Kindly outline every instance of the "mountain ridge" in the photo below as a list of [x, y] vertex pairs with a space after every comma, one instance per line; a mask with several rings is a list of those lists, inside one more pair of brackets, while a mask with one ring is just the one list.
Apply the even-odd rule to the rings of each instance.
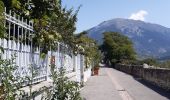
[[106, 21], [104, 21], [98, 25], [94, 27], [87, 30], [88, 36], [98, 41], [99, 44], [102, 44], [103, 40], [102, 41], [103, 35], [102, 33], [107, 32], [119, 32], [126, 36], [130, 38], [134, 44], [134, 47], [138, 55], [142, 57], [150, 56], [151, 57], [155, 57], [159, 58], [164, 56], [170, 55], [170, 47], [168, 43], [170, 43], [170, 28], [167, 28], [161, 25], [147, 22], [145, 22], [138, 20], [125, 19], [119, 18], [115, 18], [117, 19], [113, 19]]

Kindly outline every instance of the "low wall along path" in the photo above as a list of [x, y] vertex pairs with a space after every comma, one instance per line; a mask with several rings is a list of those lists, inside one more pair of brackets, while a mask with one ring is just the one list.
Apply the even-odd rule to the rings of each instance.
[[153, 84], [169, 91], [170, 89], [170, 69], [153, 68], [144, 68], [143, 66], [127, 65], [122, 65], [118, 64], [120, 65], [115, 65], [115, 67], [116, 69], [132, 75], [143, 79]]

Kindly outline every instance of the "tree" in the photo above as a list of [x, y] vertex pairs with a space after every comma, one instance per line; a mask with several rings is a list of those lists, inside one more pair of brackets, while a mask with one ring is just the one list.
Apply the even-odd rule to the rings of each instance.
[[[79, 9], [75, 11], [74, 13], [72, 8], [67, 10], [65, 7], [62, 7], [61, 0], [47, 1], [49, 0], [44, 1], [40, 0], [32, 0], [32, 4], [35, 5], [31, 7], [32, 11], [30, 14], [34, 20], [34, 28], [36, 35], [34, 38], [34, 42], [41, 46], [43, 52], [45, 53], [49, 50], [54, 48], [52, 47], [56, 47], [56, 42], [58, 41], [63, 42], [71, 47], [72, 47], [73, 43], [73, 34], [76, 29], [75, 26], [75, 24], [77, 20], [77, 14]], [[40, 1], [44, 3], [40, 3], [37, 1]], [[41, 12], [41, 14], [38, 13]]]
[[160, 61], [158, 66], [162, 68], [169, 68], [170, 70], [170, 60], [166, 60], [168, 61], [161, 62]]
[[143, 59], [141, 62], [143, 65], [145, 63], [152, 66], [154, 65], [157, 66], [158, 65], [158, 61], [156, 59], [152, 58], [145, 58], [147, 59]]
[[[4, 5], [2, 1], [0, 1], [0, 38], [4, 38], [5, 36], [6, 31], [5, 33], [4, 21], [5, 19], [4, 15], [3, 11], [4, 13]], [[3, 49], [0, 45], [0, 50], [3, 51]]]
[[[73, 46], [74, 38], [73, 34], [76, 29], [75, 24], [77, 20], [77, 14], [79, 10], [79, 8], [74, 12], [74, 8], [68, 9], [65, 8], [67, 7], [63, 7], [61, 3], [61, 0], [2, 0], [2, 2], [0, 1], [0, 15], [1, 13], [2, 15], [4, 11], [4, 4], [7, 10], [7, 12], [12, 9], [12, 13], [15, 13], [20, 16], [33, 21], [34, 23], [34, 27], [33, 46], [40, 46], [41, 50], [42, 50], [41, 53], [46, 53], [51, 49], [55, 50], [56, 45], [58, 41], [63, 42], [69, 45], [69, 46]], [[58, 77], [56, 77], [60, 80], [55, 81], [56, 78], [52, 77], [56, 83], [54, 83], [58, 85], [52, 87], [56, 89], [54, 90], [59, 90], [58, 92], [54, 91], [55, 93], [56, 94], [51, 94], [55, 97], [51, 100], [53, 100], [57, 97], [58, 98], [63, 97], [60, 99], [64, 100], [70, 98], [74, 98], [71, 100], [77, 100], [77, 98], [80, 99], [79, 96], [79, 88], [78, 84], [74, 82], [68, 81], [68, 78], [64, 77], [65, 75], [66, 74], [62, 72], [59, 77]], [[3, 19], [2, 20], [1, 14], [0, 16], [0, 29], [2, 25], [3, 27], [2, 28], [4, 28]], [[10, 86], [14, 88], [13, 83], [9, 83]], [[65, 85], [65, 89], [58, 94], [60, 91], [61, 88], [62, 90]], [[55, 76], [59, 73], [55, 72]], [[9, 64], [10, 67], [13, 64]], [[11, 97], [15, 98], [14, 97], [13, 94]], [[2, 33], [5, 33], [3, 32], [0, 30]], [[12, 99], [8, 99], [6, 100], [10, 100]], [[1, 70], [4, 72], [6, 71]], [[58, 81], [60, 84], [57, 83]], [[10, 73], [12, 73], [11, 70]], [[64, 76], [62, 77], [60, 77], [60, 76]], [[9, 88], [11, 87], [6, 87]], [[10, 90], [13, 91], [15, 90]], [[71, 95], [66, 95], [69, 94]]]
[[4, 16], [4, 12], [3, 14], [4, 10], [4, 5], [2, 1], [0, 1], [0, 38], [4, 37], [5, 30], [4, 23], [4, 19], [5, 21]]
[[92, 39], [87, 36], [87, 32], [85, 31], [83, 32], [79, 33], [81, 34], [76, 35], [75, 40], [76, 45], [78, 45], [78, 46], [83, 48], [85, 50], [79, 50], [79, 53], [83, 54], [85, 56], [85, 60], [86, 68], [91, 64], [93, 63], [93, 66], [97, 65], [100, 61], [100, 52], [98, 48], [98, 46], [95, 40]]
[[62, 1], [60, 0], [2, 0], [7, 10], [7, 11], [11, 10], [17, 14], [21, 16], [30, 20], [33, 20], [34, 24], [34, 34], [35, 32], [33, 39], [34, 42], [34, 46], [40, 46], [43, 53], [47, 53], [50, 49], [55, 49], [57, 40], [58, 41], [63, 42], [71, 47], [73, 47], [73, 40], [74, 42], [73, 33], [74, 33], [76, 29], [75, 24], [77, 21], [77, 14], [79, 10], [79, 7], [74, 13], [74, 9], [73, 8], [69, 9], [65, 9], [67, 8], [62, 6]]
[[126, 63], [130, 61], [130, 60], [134, 60], [135, 58], [135, 52], [133, 48], [132, 42], [125, 36], [124, 36], [117, 32], [105, 32], [104, 35], [104, 41], [102, 46], [101, 47], [105, 57], [105, 61], [109, 61], [113, 64], [118, 63]]

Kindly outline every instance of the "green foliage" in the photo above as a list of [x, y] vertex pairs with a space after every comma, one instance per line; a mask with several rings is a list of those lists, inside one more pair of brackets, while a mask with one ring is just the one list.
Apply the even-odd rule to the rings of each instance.
[[105, 56], [105, 60], [109, 61], [113, 64], [118, 63], [125, 63], [131, 60], [134, 60], [135, 58], [135, 52], [133, 48], [132, 42], [125, 36], [121, 35], [120, 33], [114, 32], [107, 32], [105, 33], [104, 34], [104, 42], [102, 46], [101, 47], [102, 51], [103, 51]]
[[[21, 77], [23, 78], [19, 77], [22, 76], [18, 73], [14, 75], [14, 73], [17, 69], [18, 67], [15, 62], [15, 57], [12, 57], [12, 59], [0, 60], [0, 84], [1, 82], [0, 91], [0, 99], [9, 100], [15, 100], [16, 98], [20, 98], [30, 100], [28, 99], [33, 98], [36, 93], [32, 92], [33, 78], [36, 77], [37, 73], [37, 71], [32, 65], [30, 68], [31, 76]], [[51, 66], [51, 75], [53, 82], [52, 91], [49, 92], [46, 99], [45, 100], [81, 100], [80, 93], [80, 88], [79, 84], [73, 81], [70, 81], [65, 75], [65, 70], [62, 68], [58, 70], [56, 70], [55, 64], [54, 66]], [[25, 91], [24, 90], [20, 90], [23, 85], [24, 82], [28, 82], [29, 87], [30, 91], [30, 96], [25, 95]], [[49, 88], [48, 90], [50, 90]], [[41, 99], [43, 100], [45, 99]]]
[[168, 61], [160, 62], [158, 65], [159, 67], [164, 68], [169, 68], [170, 70], [170, 60], [166, 60]]
[[49, 94], [47, 99], [46, 97], [46, 100], [82, 100], [80, 96], [80, 88], [79, 84], [73, 81], [71, 81], [67, 78], [69, 77], [66, 77], [65, 70], [62, 68], [61, 68], [58, 70], [55, 69], [55, 65], [51, 65], [51, 77], [53, 81], [53, 85], [52, 90]]
[[139, 60], [134, 60], [129, 64], [136, 65], [143, 65], [144, 63], [149, 65], [155, 68], [170, 68], [170, 60], [164, 61], [160, 61], [154, 58], [145, 58], [147, 59]]
[[7, 6], [7, 9], [11, 9], [11, 10], [16, 8], [20, 8], [20, 4], [21, 5], [19, 1], [20, 0], [0, 0], [4, 2], [6, 8]]
[[66, 7], [62, 7], [62, 5], [61, 0], [17, 0], [2, 0], [4, 4], [7, 9], [7, 11], [11, 10], [21, 16], [30, 20], [33, 20], [34, 24], [34, 29], [35, 35], [33, 36], [34, 46], [40, 46], [43, 53], [47, 53], [50, 49], [55, 49], [56, 45], [56, 42], [59, 41], [63, 42], [71, 47], [75, 46], [74, 45], [73, 40], [74, 42], [74, 38], [73, 34], [76, 29], [75, 24], [77, 21], [77, 14], [79, 10], [79, 7], [74, 13], [74, 9], [73, 8], [69, 9], [66, 9]]
[[99, 63], [101, 59], [101, 55], [99, 50], [98, 47], [97, 42], [96, 44], [95, 40], [92, 39], [87, 36], [87, 32], [83, 32], [77, 35], [75, 40], [77, 41], [75, 42], [79, 48], [80, 49], [79, 52], [85, 56], [85, 60], [86, 68], [91, 64], [93, 63], [93, 66]]
[[149, 58], [145, 59], [139, 62], [143, 64], [144, 63], [145, 63], [152, 66], [157, 66], [159, 62], [155, 59], [153, 58]]
[[[3, 14], [4, 10], [4, 5], [2, 1], [0, 1], [0, 38], [4, 38], [5, 36], [6, 31], [5, 33], [4, 21], [5, 19], [4, 16], [4, 12]], [[0, 50], [3, 51], [3, 49], [0, 45]]]
[[[74, 9], [68, 9], [68, 10], [64, 7], [62, 7], [61, 0], [8, 0], [2, 0], [2, 3], [0, 0], [0, 7], [3, 9], [0, 9], [1, 15], [4, 10], [3, 2], [5, 6], [7, 10], [7, 11], [12, 10], [12, 14], [14, 11], [16, 14], [33, 21], [34, 23], [34, 33], [36, 33], [32, 36], [33, 38], [33, 47], [40, 46], [42, 50], [41, 52], [46, 53], [51, 49], [55, 49], [57, 42], [60, 41], [65, 43], [72, 47], [75, 45], [74, 42], [74, 38], [73, 34], [76, 29], [75, 24], [77, 20], [77, 14], [79, 10], [79, 9], [74, 12]], [[80, 100], [79, 86], [76, 82], [69, 81], [67, 77], [65, 77], [65, 73], [63, 70], [59, 71], [59, 74], [55, 69], [51, 70], [53, 81], [54, 86], [54, 90], [52, 94], [52, 100], [56, 99], [57, 97], [57, 100], [64, 100], [68, 99], [75, 100]], [[5, 96], [8, 100], [14, 100], [16, 91], [19, 89], [18, 84], [19, 81], [14, 79], [15, 78], [12, 72], [16, 70], [15, 64], [11, 63], [14, 61], [8, 60], [1, 60], [0, 65], [2, 65], [1, 74], [5, 80], [2, 80]], [[32, 83], [33, 77], [26, 77], [26, 79], [24, 79], [29, 81], [30, 91], [31, 93]], [[3, 22], [3, 17], [0, 16], [0, 25], [4, 25]], [[31, 69], [31, 72], [34, 73], [35, 69]], [[4, 33], [3, 31], [0, 32]], [[2, 35], [1, 33], [0, 36]], [[1, 30], [1, 26], [0, 27]]]
[[153, 58], [145, 58], [147, 59], [140, 60], [136, 60], [135, 63], [132, 64], [139, 65], [143, 65], [145, 63], [156, 68], [170, 68], [170, 60], [164, 61], [160, 61]]
[[[53, 47], [56, 47], [56, 42], [60, 40], [60, 41], [65, 43], [72, 47], [73, 43], [73, 34], [76, 29], [75, 26], [75, 24], [77, 20], [77, 15], [79, 8], [74, 14], [73, 9], [69, 9], [67, 10], [64, 6], [63, 8], [60, 0], [55, 0], [52, 2], [48, 1], [36, 0], [32, 0], [34, 6], [32, 9], [33, 12], [30, 14], [34, 20], [34, 28], [36, 35], [34, 39], [34, 42], [41, 46], [43, 50], [43, 52], [47, 53], [48, 50], [53, 49]], [[41, 2], [43, 3], [40, 3]]]
[[0, 1], [0, 38], [4, 37], [5, 30], [4, 25], [4, 12], [3, 14], [4, 10], [4, 6], [2, 1]]
[[[16, 99], [18, 100], [23, 99], [30, 100], [30, 98], [33, 98], [35, 94], [36, 93], [32, 92], [33, 80], [33, 78], [35, 78], [37, 74], [37, 69], [33, 69], [35, 68], [32, 64], [29, 68], [29, 69], [31, 73], [31, 75], [29, 76], [21, 77], [21, 74], [17, 72], [15, 71], [17, 71], [18, 67], [16, 64], [15, 60], [15, 56], [11, 56], [13, 57], [10, 59], [4, 59], [6, 60], [0, 59], [0, 84], [1, 82], [0, 89], [0, 99], [7, 100], [16, 100]], [[26, 82], [29, 87], [29, 91], [30, 92], [29, 95], [30, 93], [29, 97], [25, 92], [26, 91], [21, 89], [23, 86], [25, 82]], [[15, 74], [14, 74], [15, 72], [17, 73]]]
[[[34, 97], [35, 93], [32, 92], [33, 80], [38, 74], [38, 69], [36, 69], [36, 66], [32, 64], [31, 66], [30, 64], [29, 70], [31, 74], [30, 76], [26, 76], [25, 79], [28, 83], [29, 89], [30, 98]], [[28, 96], [27, 98], [29, 98]], [[26, 99], [26, 96], [25, 97]]]
[[6, 100], [15, 100], [15, 99], [17, 96], [17, 90], [18, 92], [20, 87], [21, 89], [21, 83], [23, 82], [21, 77], [19, 76], [21, 75], [14, 75], [14, 73], [18, 67], [14, 61], [15, 61], [15, 57], [12, 57], [12, 59], [6, 59], [4, 60], [0, 59], [0, 81], [2, 88], [1, 92], [2, 91], [3, 91], [1, 95], [0, 93], [0, 96]]

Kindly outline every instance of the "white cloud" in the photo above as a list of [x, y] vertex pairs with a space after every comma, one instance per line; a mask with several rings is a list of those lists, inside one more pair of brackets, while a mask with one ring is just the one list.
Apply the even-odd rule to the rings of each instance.
[[166, 53], [168, 51], [164, 48], [159, 48], [158, 52], [161, 53]]
[[148, 12], [144, 10], [141, 10], [136, 13], [132, 13], [130, 17], [129, 18], [129, 19], [138, 20], [145, 21], [145, 16], [148, 15]]
[[148, 41], [150, 44], [153, 40], [154, 39], [149, 39]]

